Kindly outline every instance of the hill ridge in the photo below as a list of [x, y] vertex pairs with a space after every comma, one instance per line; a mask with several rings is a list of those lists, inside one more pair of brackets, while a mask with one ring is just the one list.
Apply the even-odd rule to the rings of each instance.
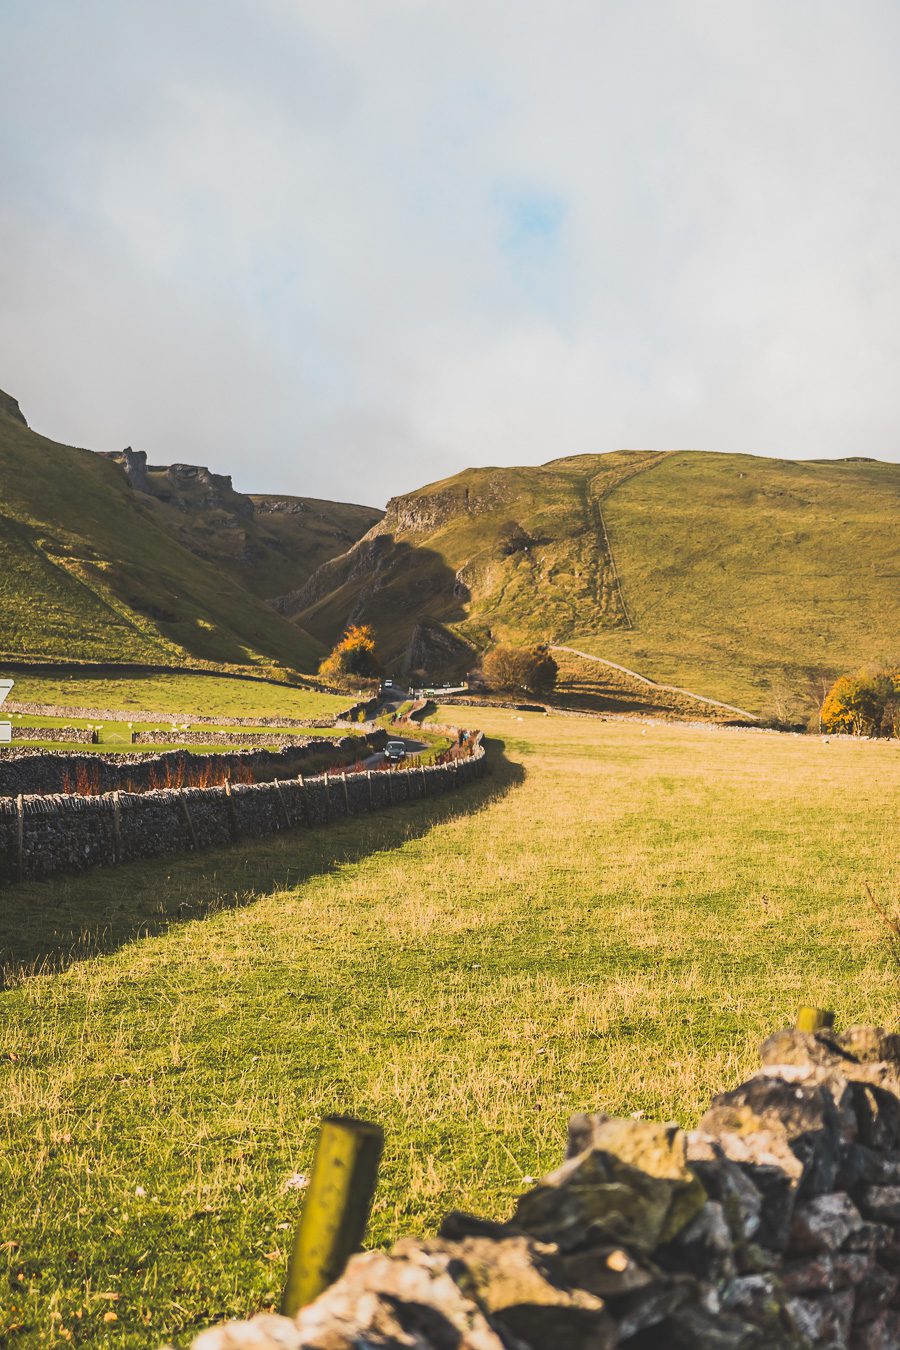
[[[290, 625], [241, 581], [239, 560], [230, 566], [212, 549], [206, 550], [200, 511], [135, 489], [122, 461], [127, 452], [109, 455], [56, 443], [29, 428], [15, 398], [0, 392], [0, 657], [32, 661], [91, 660], [158, 665], [204, 665], [312, 671], [322, 653], [321, 645], [299, 626]], [[190, 488], [214, 493], [205, 527], [220, 547], [228, 542], [226, 526], [241, 514], [249, 521], [255, 514], [254, 502], [231, 489], [229, 479], [198, 466], [185, 466]], [[288, 546], [298, 532], [291, 520], [280, 538], [269, 523], [278, 513], [264, 512], [270, 554], [266, 556], [261, 534], [242, 534], [262, 588], [270, 573], [292, 569], [304, 576], [301, 545]], [[335, 515], [314, 543], [320, 554], [342, 550], [353, 532], [340, 533], [341, 504], [334, 504]], [[129, 450], [132, 476], [155, 472], [141, 453]], [[366, 513], [363, 527], [381, 513], [366, 508], [348, 508]], [[236, 498], [226, 512], [226, 493]]]
[[[352, 547], [317, 570], [302, 589], [279, 598], [278, 609], [329, 646], [347, 622], [374, 623], [391, 669], [413, 672], [409, 638], [416, 624], [455, 641], [458, 670], [493, 641], [549, 641], [649, 672], [657, 683], [702, 693], [711, 700], [760, 712], [783, 690], [805, 698], [808, 686], [900, 647], [900, 596], [889, 584], [897, 567], [894, 523], [900, 511], [900, 466], [863, 457], [818, 462], [690, 450], [684, 451], [616, 451], [603, 455], [570, 456], [535, 467], [470, 469], [390, 500], [385, 517]], [[445, 652], [436, 651], [424, 674], [449, 674]]]

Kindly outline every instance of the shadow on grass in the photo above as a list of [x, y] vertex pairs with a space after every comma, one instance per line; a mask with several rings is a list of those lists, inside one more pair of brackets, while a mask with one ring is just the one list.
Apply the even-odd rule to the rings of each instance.
[[382, 851], [388, 851], [457, 817], [478, 814], [525, 780], [524, 766], [506, 759], [502, 740], [486, 740], [487, 774], [472, 785], [431, 800], [397, 806], [316, 829], [297, 828], [221, 849], [166, 857], [20, 884], [3, 890], [0, 908], [0, 990], [8, 989], [36, 975], [61, 970], [80, 960], [111, 952], [133, 940], [166, 931], [172, 925], [252, 903], [266, 895]]

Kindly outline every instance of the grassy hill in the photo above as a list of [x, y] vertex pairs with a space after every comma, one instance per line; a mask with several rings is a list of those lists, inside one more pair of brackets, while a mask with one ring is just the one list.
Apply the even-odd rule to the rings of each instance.
[[65, 660], [189, 665], [280, 666], [297, 670], [312, 669], [320, 653], [320, 645], [301, 628], [287, 623], [221, 567], [190, 552], [167, 526], [167, 507], [134, 490], [120, 467], [105, 456], [55, 443], [29, 430], [13, 398], [1, 395], [0, 408], [0, 657], [40, 662]]
[[716, 453], [622, 451], [604, 455], [570, 457], [532, 468], [470, 470], [390, 502], [385, 518], [347, 553], [324, 564], [305, 586], [282, 602], [283, 611], [328, 645], [349, 616], [375, 623], [387, 657], [400, 666], [417, 623], [430, 619], [478, 650], [492, 640], [538, 639], [562, 642], [632, 667], [647, 676], [758, 711], [845, 668], [885, 657], [900, 646], [900, 566], [895, 534], [900, 498], [900, 465], [864, 460], [802, 462]]
[[252, 593], [265, 600], [301, 586], [322, 562], [346, 550], [385, 514], [375, 508], [294, 496], [246, 495], [234, 490], [230, 476], [211, 472], [208, 468], [189, 464], [150, 465], [144, 452], [129, 449], [107, 455], [123, 468], [135, 492], [156, 512], [159, 525], [173, 535], [185, 548], [222, 569]]

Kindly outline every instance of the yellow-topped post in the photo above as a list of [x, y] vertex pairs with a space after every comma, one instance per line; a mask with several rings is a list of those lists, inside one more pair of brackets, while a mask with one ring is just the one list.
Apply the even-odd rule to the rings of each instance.
[[821, 1030], [834, 1028], [835, 1015], [832, 1011], [810, 1006], [803, 1006], [798, 1011], [795, 1023], [795, 1030], [802, 1032], [811, 1033]]
[[322, 1123], [308, 1191], [297, 1230], [281, 1306], [282, 1315], [293, 1316], [340, 1277], [349, 1258], [362, 1244], [374, 1195], [384, 1138], [382, 1129], [377, 1125], [347, 1117], [327, 1117]]

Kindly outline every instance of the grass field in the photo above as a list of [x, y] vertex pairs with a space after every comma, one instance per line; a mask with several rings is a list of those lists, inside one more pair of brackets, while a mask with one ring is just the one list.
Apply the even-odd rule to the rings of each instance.
[[[0, 935], [9, 987], [0, 996], [0, 1342], [14, 1346], [152, 1347], [225, 1315], [244, 1314], [277, 1299], [302, 1192], [288, 1183], [310, 1166], [319, 1116], [344, 1110], [383, 1122], [388, 1139], [370, 1237], [375, 1244], [431, 1228], [454, 1205], [502, 1217], [526, 1182], [559, 1161], [569, 1113], [587, 1107], [692, 1123], [711, 1095], [752, 1067], [757, 1042], [807, 1001], [835, 1008], [839, 1022], [897, 1022], [898, 980], [864, 887], [888, 905], [897, 900], [900, 746], [486, 711], [478, 714], [493, 738], [491, 776], [465, 793], [316, 831], [298, 832], [223, 851], [8, 889], [3, 898]], [[466, 709], [445, 709], [438, 720], [466, 720]]]
[[352, 696], [324, 694], [312, 690], [264, 682], [213, 676], [170, 674], [149, 675], [123, 674], [114, 677], [81, 675], [67, 677], [41, 674], [36, 672], [17, 676], [11, 699], [64, 706], [79, 706], [168, 713], [182, 721], [194, 716], [222, 716], [224, 727], [229, 717], [269, 717], [308, 718], [333, 715], [353, 703]]

